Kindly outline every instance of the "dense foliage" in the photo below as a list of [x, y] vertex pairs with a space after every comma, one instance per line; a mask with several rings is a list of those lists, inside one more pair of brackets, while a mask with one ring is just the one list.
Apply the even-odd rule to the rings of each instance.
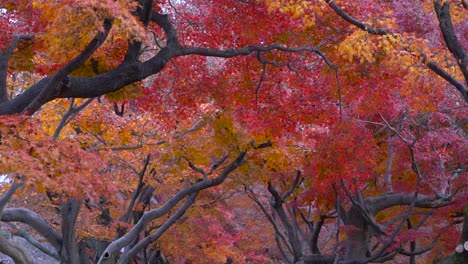
[[[120, 0], [65, 0], [55, 1], [5, 0], [0, 9], [0, 123], [0, 227], [6, 232], [23, 237], [60, 263], [367, 263], [372, 262], [415, 263], [462, 263], [468, 260], [468, 251], [455, 253], [456, 246], [468, 240], [467, 138], [468, 66], [468, 22], [466, 1], [434, 0], [375, 1], [237, 0], [208, 1]], [[19, 263], [35, 263], [28, 251], [4, 236], [0, 236], [0, 251]]]

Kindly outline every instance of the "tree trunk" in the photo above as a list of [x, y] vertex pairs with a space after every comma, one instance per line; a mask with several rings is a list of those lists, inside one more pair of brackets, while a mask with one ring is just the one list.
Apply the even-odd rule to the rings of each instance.
[[352, 260], [363, 259], [367, 257], [370, 240], [372, 233], [371, 229], [367, 222], [363, 217], [360, 209], [353, 205], [349, 210], [346, 218], [347, 232], [347, 240], [345, 244], [346, 251], [345, 260]]
[[80, 264], [79, 248], [76, 240], [76, 236], [75, 232], [76, 228], [76, 219], [80, 209], [81, 203], [74, 199], [69, 200], [61, 203], [62, 227], [62, 231], [63, 241], [61, 253], [61, 263], [68, 264]]

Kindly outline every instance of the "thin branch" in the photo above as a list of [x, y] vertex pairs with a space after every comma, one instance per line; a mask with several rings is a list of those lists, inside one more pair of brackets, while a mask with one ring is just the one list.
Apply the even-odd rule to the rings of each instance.
[[8, 63], [17, 45], [20, 40], [32, 40], [34, 37], [34, 35], [14, 35], [13, 39], [12, 40], [4, 52], [0, 51], [0, 104], [4, 102], [8, 101], [7, 86]]
[[382, 120], [390, 130], [396, 134], [407, 146], [410, 152], [412, 163], [412, 168], [418, 177], [418, 179], [422, 179], [423, 175], [420, 169], [417, 161], [415, 156], [414, 149], [413, 147], [416, 142], [417, 138], [412, 142], [411, 143], [402, 136], [399, 132], [399, 131], [392, 127], [383, 116], [383, 115], [379, 113], [380, 116]]
[[450, 1], [444, 1], [438, 0], [434, 2], [434, 8], [436, 12], [439, 23], [439, 26], [443, 36], [446, 45], [449, 50], [453, 55], [457, 62], [464, 76], [466, 84], [468, 81], [468, 56], [465, 51], [456, 34], [454, 29], [450, 12]]
[[186, 160], [188, 163], [191, 169], [198, 173], [202, 174], [204, 180], [208, 179], [208, 173], [204, 170], [203, 169], [196, 166], [189, 160], [184, 156], [182, 158]]
[[[256, 87], [255, 88], [256, 103], [258, 104], [258, 98], [259, 100], [258, 92], [265, 77], [266, 73], [266, 68], [267, 64], [265, 63], [263, 63], [263, 66], [261, 75]], [[259, 52], [258, 51], [257, 56], [259, 56]]]
[[386, 233], [385, 232], [385, 227], [378, 223], [375, 219], [372, 213], [368, 212], [368, 211], [362, 198], [359, 191], [357, 191], [357, 199], [353, 198], [349, 191], [346, 187], [344, 183], [344, 182], [343, 178], [340, 182], [346, 194], [352, 203], [360, 212], [365, 221], [374, 227], [376, 231], [382, 234]]
[[[293, 252], [290, 244], [288, 243], [286, 238], [280, 230], [280, 228], [277, 223], [272, 216], [261, 202], [255, 195], [253, 191], [249, 187], [244, 185], [244, 188], [247, 193], [248, 197], [256, 203], [259, 207], [267, 219], [272, 225], [275, 231], [276, 236], [280, 238], [283, 243], [287, 246], [288, 251], [292, 254], [293, 254]], [[277, 244], [280, 245], [278, 240]]]
[[386, 190], [387, 193], [391, 193], [393, 192], [392, 179], [392, 166], [394, 155], [393, 145], [391, 141], [391, 135], [390, 130], [387, 130], [387, 141], [386, 139], [387, 145], [387, 150], [388, 152], [386, 164], [386, 170], [384, 174], [384, 179]]
[[343, 115], [343, 107], [342, 92], [341, 83], [339, 77], [338, 71], [338, 67], [333, 68], [333, 69], [335, 72], [335, 77], [337, 84], [338, 101], [339, 108], [340, 122], [342, 121]]
[[397, 248], [396, 250], [399, 254], [407, 256], [414, 256], [423, 254], [433, 249], [437, 244], [439, 240], [441, 235], [439, 234], [433, 241], [430, 246], [413, 251], [408, 252], [401, 248]]
[[388, 31], [383, 29], [376, 28], [373, 28], [371, 25], [363, 23], [355, 19], [347, 13], [341, 8], [336, 4], [334, 0], [325, 0], [325, 1], [335, 12], [337, 14], [344, 19], [344, 20], [357, 27], [372, 34], [379, 35], [383, 35], [392, 34]]
[[[409, 213], [407, 212], [400, 214], [397, 216], [388, 221], [383, 224], [386, 228], [387, 227], [397, 222], [402, 219], [406, 219], [413, 215], [422, 215], [426, 216], [423, 218], [427, 218], [431, 216], [433, 212], [431, 211], [413, 211]], [[419, 225], [418, 226], [419, 228]]]
[[252, 53], [257, 52], [279, 51], [293, 53], [310, 52], [315, 53], [321, 57], [325, 62], [328, 66], [333, 68], [337, 66], [333, 64], [323, 52], [317, 47], [305, 47], [307, 46], [293, 48], [277, 44], [274, 44], [266, 46], [258, 46], [252, 45], [237, 49], [227, 49], [221, 50], [213, 49], [198, 47], [186, 47], [182, 48], [177, 52], [176, 56], [195, 55], [199, 55], [216, 57], [229, 58], [244, 55], [248, 55]]
[[143, 180], [150, 161], [150, 155], [148, 154], [144, 162], [143, 168], [138, 172], [138, 176], [139, 178], [138, 182], [137, 187], [133, 193], [129, 204], [126, 212], [121, 218], [124, 222], [129, 223], [130, 223], [131, 217], [131, 213], [133, 209], [135, 203], [144, 185]]
[[75, 98], [72, 98], [70, 104], [68, 111], [63, 115], [61, 120], [54, 132], [53, 137], [54, 140], [57, 140], [58, 137], [63, 128], [82, 110], [94, 100], [94, 98], [91, 98], [86, 101], [79, 106], [77, 107], [74, 106]]
[[159, 239], [169, 228], [171, 226], [176, 222], [195, 201], [198, 194], [198, 192], [194, 192], [188, 196], [186, 200], [182, 206], [161, 225], [155, 233], [148, 236], [141, 240], [135, 245], [127, 252], [122, 255], [117, 263], [121, 264], [129, 262], [132, 257], [151, 243]]
[[284, 200], [291, 195], [299, 184], [300, 184], [301, 180], [301, 174], [300, 170], [297, 170], [295, 179], [289, 190], [282, 195], [281, 198], [283, 200]]
[[5, 194], [0, 197], [0, 220], [2, 215], [3, 210], [9, 201], [16, 191], [18, 189], [23, 185], [22, 179], [20, 177], [16, 177], [18, 178], [14, 180], [10, 187], [6, 192]]
[[193, 132], [197, 131], [202, 128], [209, 124], [213, 121], [212, 118], [201, 118], [198, 122], [194, 124], [191, 128], [179, 134], [174, 136], [173, 139], [177, 139], [181, 138], [190, 133]]
[[[447, 43], [447, 40], [453, 40], [456, 36], [453, 30], [453, 28], [448, 7], [448, 1], [444, 1], [444, 5], [439, 8], [440, 4], [440, 0], [439, 0], [434, 3], [436, 8], [436, 12], [441, 14], [443, 16], [443, 20], [438, 22], [441, 22], [441, 29], [444, 35], [444, 38], [449, 49], [453, 54], [452, 49], [456, 52], [455, 56], [465, 77], [465, 79], [468, 83], [468, 71], [467, 67], [468, 63], [468, 57], [464, 51], [460, 49], [460, 45], [457, 45], [458, 40], [455, 41], [455, 44]], [[324, 0], [334, 11], [337, 14], [346, 21], [355, 26], [371, 34], [378, 35], [397, 35], [389, 30], [375, 28], [367, 24], [363, 23], [357, 20], [347, 13], [332, 0]], [[444, 70], [434, 62], [429, 62], [425, 54], [422, 54], [422, 61], [428, 68], [454, 86], [461, 94], [466, 103], [468, 101], [468, 87]], [[449, 39], [446, 39], [446, 34]]]

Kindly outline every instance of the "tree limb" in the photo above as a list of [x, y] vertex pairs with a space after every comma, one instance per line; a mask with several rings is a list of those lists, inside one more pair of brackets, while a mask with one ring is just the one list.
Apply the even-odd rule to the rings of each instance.
[[32, 245], [40, 250], [46, 254], [56, 259], [56, 260], [60, 260], [60, 257], [55, 249], [50, 249], [33, 237], [33, 236], [24, 230], [21, 229], [17, 226], [11, 223], [7, 223], [16, 231], [11, 231], [14, 235], [22, 237], [26, 240]]
[[[401, 193], [393, 193], [389, 194], [385, 194], [375, 197], [371, 197], [364, 199], [365, 206], [375, 214], [383, 210], [394, 206], [403, 205], [410, 205], [413, 200], [413, 194]], [[414, 200], [416, 208], [438, 208], [443, 207], [451, 203], [451, 201], [443, 198], [439, 199], [435, 199], [429, 196], [419, 194], [415, 200]]]
[[286, 231], [288, 237], [288, 241], [293, 251], [294, 261], [298, 261], [303, 255], [301, 243], [299, 241], [296, 230], [294, 228], [289, 217], [287, 216], [285, 211], [283, 207], [284, 200], [282, 197], [274, 187], [270, 180], [268, 183], [268, 189], [272, 196], [272, 200], [271, 204], [273, 209], [275, 210], [279, 217], [283, 226]]
[[3, 209], [4, 209], [10, 199], [16, 191], [16, 190], [22, 186], [22, 183], [17, 181], [21, 181], [21, 179], [16, 179], [11, 185], [10, 187], [4, 195], [0, 197], [0, 217], [1, 219]]
[[140, 220], [128, 233], [111, 243], [103, 253], [98, 262], [100, 264], [101, 264], [108, 258], [136, 239], [144, 229], [149, 222], [166, 214], [173, 208], [183, 199], [193, 193], [221, 184], [226, 179], [229, 174], [244, 163], [246, 152], [241, 152], [234, 161], [227, 165], [217, 178], [202, 180], [179, 191], [160, 207], [144, 213]]
[[150, 155], [148, 154], [144, 162], [143, 168], [142, 169], [138, 174], [139, 179], [137, 187], [133, 193], [129, 205], [128, 205], [126, 213], [121, 217], [121, 220], [127, 223], [130, 223], [131, 216], [132, 210], [137, 199], [144, 185], [143, 180], [145, 174], [150, 160]]
[[449, 50], [453, 55], [457, 61], [459, 67], [464, 75], [465, 81], [468, 85], [468, 56], [465, 51], [463, 47], [455, 33], [450, 12], [450, 1], [442, 1], [438, 0], [434, 2], [434, 6], [437, 16], [439, 22], [439, 26], [443, 36], [446, 45]]
[[[394, 33], [390, 31], [382, 29], [374, 28], [355, 19], [347, 13], [332, 0], [324, 0], [334, 11], [337, 14], [346, 21], [355, 26], [371, 34], [380, 35], [394, 35]], [[444, 70], [434, 62], [429, 62], [426, 55], [422, 53], [422, 62], [429, 67], [428, 68], [454, 86], [461, 94], [463, 99], [468, 103], [468, 87]], [[451, 23], [450, 14], [448, 8], [448, 1], [444, 1], [445, 5], [438, 10], [445, 16], [443, 21], [450, 20], [450, 23], [446, 22], [441, 27], [441, 31], [445, 30], [447, 35], [451, 41], [455, 35]], [[459, 59], [457, 59], [461, 70], [465, 76], [465, 80], [468, 82], [466, 73], [468, 72], [467, 66], [468, 64], [468, 59], [465, 52], [463, 58], [458, 45], [452, 43], [448, 44], [447, 45], [451, 45], [453, 50], [457, 52], [456, 58], [461, 57], [464, 64], [462, 65]], [[441, 1], [439, 0], [435, 2], [435, 5]], [[447, 19], [447, 14], [449, 19]]]
[[32, 40], [34, 37], [34, 35], [14, 35], [13, 39], [8, 46], [4, 52], [0, 52], [0, 104], [4, 102], [8, 101], [7, 88], [7, 79], [8, 67], [8, 63], [16, 47], [16, 46], [20, 40]]
[[32, 115], [36, 111], [45, 103], [49, 101], [55, 94], [60, 94], [60, 90], [62, 87], [66, 87], [71, 84], [67, 77], [68, 73], [69, 74], [80, 66], [103, 44], [107, 37], [112, 27], [113, 19], [104, 19], [104, 31], [98, 32], [94, 38], [90, 42], [79, 55], [78, 55], [63, 67], [56, 72], [47, 82], [42, 90], [37, 95], [22, 111], [23, 112], [28, 115]]
[[252, 190], [248, 187], [244, 186], [249, 198], [255, 202], [260, 208], [263, 213], [267, 219], [272, 225], [275, 231], [277, 243], [285, 258], [287, 257], [282, 247], [281, 246], [281, 240], [287, 247], [288, 250], [292, 255], [293, 253], [292, 249], [286, 238], [280, 230], [280, 228], [275, 220], [265, 207], [261, 202], [255, 195]]
[[24, 208], [5, 208], [1, 217], [0, 221], [11, 222], [21, 222], [30, 226], [33, 228], [45, 238], [59, 253], [62, 245], [62, 237], [60, 233], [38, 214], [28, 209]]
[[198, 192], [194, 192], [187, 197], [185, 203], [181, 207], [177, 209], [178, 210], [162, 224], [155, 233], [148, 236], [141, 240], [134, 246], [128, 251], [122, 255], [117, 263], [120, 264], [129, 263], [132, 257], [151, 243], [159, 239], [169, 228], [171, 226], [180, 218], [191, 205], [195, 202]]
[[0, 252], [12, 258], [15, 264], [32, 264], [33, 262], [32, 258], [31, 257], [28, 253], [26, 249], [22, 247], [13, 241], [6, 238], [2, 235], [0, 235]]

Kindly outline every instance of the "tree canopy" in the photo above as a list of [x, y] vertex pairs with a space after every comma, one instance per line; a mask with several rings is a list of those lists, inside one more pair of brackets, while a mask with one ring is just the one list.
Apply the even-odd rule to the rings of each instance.
[[[413, 263], [467, 263], [468, 253], [458, 246], [468, 241], [467, 170], [468, 34], [467, 1], [442, 0], [427, 1], [231, 0], [166, 0], [61, 0], [57, 1], [3, 0], [0, 9], [0, 123], [0, 223], [0, 228], [12, 236], [20, 236], [60, 263], [369, 263], [374, 262]], [[19, 263], [35, 263], [28, 251], [6, 236], [0, 236], [0, 251]]]

